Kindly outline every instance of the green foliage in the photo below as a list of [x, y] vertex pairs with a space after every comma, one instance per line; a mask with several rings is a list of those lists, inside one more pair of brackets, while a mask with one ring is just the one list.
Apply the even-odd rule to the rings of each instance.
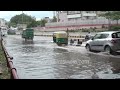
[[102, 16], [108, 19], [109, 21], [109, 30], [115, 30], [119, 29], [119, 26], [111, 26], [111, 24], [110, 20], [116, 20], [116, 24], [118, 25], [118, 20], [120, 20], [120, 11], [109, 11], [105, 13], [98, 16]]
[[52, 22], [57, 22], [57, 18], [54, 16], [52, 20]]
[[41, 20], [37, 21], [36, 20], [37, 25], [41, 25]]
[[[35, 17], [29, 16], [25, 14], [19, 14], [21, 15], [16, 15], [11, 18], [9, 24], [8, 23], [9, 27], [11, 26], [16, 27], [18, 23], [19, 24], [27, 24], [27, 28], [35, 27], [39, 25], [42, 27], [44, 27], [47, 22], [45, 19], [42, 19], [38, 21], [35, 20]], [[53, 17], [52, 22], [57, 22], [57, 18], [55, 17]]]
[[41, 27], [44, 27], [47, 22], [45, 19], [41, 19]]
[[27, 28], [36, 27], [37, 26], [37, 22], [35, 21], [33, 21], [27, 25]]
[[111, 30], [114, 31], [112, 30], [116, 31], [120, 30], [120, 26], [116, 25], [117, 26], [111, 26], [111, 27], [110, 31]]
[[113, 13], [113, 12], [108, 11], [108, 12], [100, 14], [99, 16], [105, 17], [107, 19], [112, 19]]
[[120, 11], [115, 11], [113, 12], [112, 13], [112, 19], [115, 20], [119, 20], [120, 18]]
[[110, 11], [103, 14], [98, 15], [101, 16], [102, 16], [108, 19], [115, 20], [117, 21], [117, 25], [118, 25], [118, 21], [120, 18], [120, 11]]
[[0, 44], [0, 69], [2, 69], [2, 74], [0, 75], [0, 79], [10, 79], [10, 72], [8, 70], [10, 69], [8, 69], [6, 60], [5, 55], [2, 48], [1, 43]]
[[10, 19], [10, 24], [8, 25], [12, 26], [16, 26], [18, 24], [27, 24], [27, 26], [32, 27], [36, 26], [37, 24], [35, 18], [32, 17], [25, 14], [19, 14], [21, 15], [16, 15]]
[[39, 26], [44, 27], [47, 22], [45, 19], [40, 19], [42, 20], [36, 21], [36, 26], [41, 25]]
[[117, 25], [118, 25], [118, 21], [120, 18], [120, 11], [114, 11], [113, 13], [112, 20], [116, 20], [117, 21]]

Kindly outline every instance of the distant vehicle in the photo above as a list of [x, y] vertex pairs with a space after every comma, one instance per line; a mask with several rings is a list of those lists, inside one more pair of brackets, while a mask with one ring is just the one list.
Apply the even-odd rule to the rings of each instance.
[[56, 33], [58, 32], [54, 32], [53, 35], [53, 42], [57, 43], [56, 42]]
[[54, 36], [53, 37], [54, 42], [56, 42], [56, 44], [60, 46], [61, 45], [63, 44], [66, 45], [68, 44], [68, 40], [67, 33], [63, 31], [61, 31], [53, 33], [56, 35]]
[[91, 39], [86, 42], [86, 46], [85, 46], [88, 51], [93, 51], [91, 50], [98, 51], [102, 51], [112, 54], [110, 53], [114, 53], [120, 50], [120, 31], [107, 31], [105, 32], [101, 32], [97, 34]]
[[16, 33], [17, 32], [13, 29], [9, 29], [7, 32], [8, 35], [15, 35]]
[[22, 38], [24, 38], [26, 40], [33, 40], [34, 36], [34, 29], [26, 28], [28, 29], [23, 30], [22, 33]]

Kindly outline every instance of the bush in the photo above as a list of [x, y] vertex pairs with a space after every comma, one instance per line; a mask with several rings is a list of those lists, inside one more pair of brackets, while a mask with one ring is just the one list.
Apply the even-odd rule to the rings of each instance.
[[82, 29], [82, 32], [89, 32], [91, 30], [87, 29]]
[[102, 28], [105, 28], [105, 25], [102, 25]]
[[120, 30], [120, 26], [112, 26], [110, 27], [111, 29], [109, 30], [113, 30], [116, 31]]

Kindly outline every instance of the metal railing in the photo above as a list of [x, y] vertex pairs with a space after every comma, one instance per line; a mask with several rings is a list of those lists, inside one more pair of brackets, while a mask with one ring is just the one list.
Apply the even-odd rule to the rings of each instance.
[[7, 60], [7, 66], [10, 71], [10, 78], [13, 79], [19, 79], [19, 77], [18, 77], [16, 68], [14, 68], [12, 59], [14, 58], [12, 56], [11, 58], [7, 51], [5, 47], [4, 48], [3, 40], [2, 38], [1, 42], [2, 48], [4, 52], [6, 60]]

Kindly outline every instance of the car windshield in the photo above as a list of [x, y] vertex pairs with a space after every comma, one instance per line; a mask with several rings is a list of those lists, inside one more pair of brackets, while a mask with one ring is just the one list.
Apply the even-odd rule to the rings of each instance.
[[116, 32], [118, 33], [113, 33], [112, 36], [112, 38], [120, 38], [120, 32]]

